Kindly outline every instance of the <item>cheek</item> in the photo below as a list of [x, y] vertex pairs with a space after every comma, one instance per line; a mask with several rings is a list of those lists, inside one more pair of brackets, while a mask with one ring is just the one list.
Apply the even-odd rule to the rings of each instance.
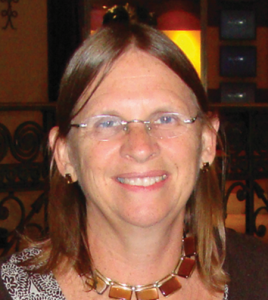
[[[188, 135], [186, 139], [182, 139], [177, 143], [176, 147], [172, 147], [172, 152], [170, 158], [170, 160], [173, 165], [176, 176], [174, 179], [178, 183], [178, 189], [183, 187], [184, 192], [187, 193], [188, 189], [192, 190], [197, 180], [201, 163], [200, 164], [201, 158], [201, 142], [198, 136], [192, 136], [190, 139]], [[170, 151], [171, 146], [170, 148], [166, 151]]]
[[115, 159], [115, 153], [117, 150], [116, 146], [108, 142], [101, 142], [91, 143], [85, 140], [82, 144], [81, 142], [74, 147], [73, 148], [75, 167], [78, 174], [78, 177], [80, 180], [85, 177], [89, 180], [91, 178], [104, 176], [105, 173], [109, 171], [111, 164]]
[[182, 164], [196, 163], [200, 161], [201, 158], [202, 148], [201, 136], [199, 134], [195, 133], [196, 134], [190, 134], [177, 138], [173, 140], [171, 139], [168, 144], [165, 144], [165, 145], [161, 147], [164, 149], [165, 153], [169, 153], [170, 158], [174, 161], [175, 165], [178, 166]]

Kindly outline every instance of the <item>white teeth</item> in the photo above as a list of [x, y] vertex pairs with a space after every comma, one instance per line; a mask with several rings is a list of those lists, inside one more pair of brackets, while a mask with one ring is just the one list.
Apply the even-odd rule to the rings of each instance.
[[143, 186], [145, 187], [150, 186], [167, 178], [167, 175], [163, 175], [163, 176], [150, 177], [138, 178], [123, 178], [119, 177], [117, 178], [120, 183], [136, 186]]

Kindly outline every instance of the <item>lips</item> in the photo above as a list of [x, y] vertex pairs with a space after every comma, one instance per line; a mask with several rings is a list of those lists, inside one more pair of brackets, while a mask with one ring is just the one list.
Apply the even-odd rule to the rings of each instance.
[[166, 179], [167, 177], [167, 175], [165, 173], [164, 175], [158, 176], [142, 177], [128, 178], [118, 177], [117, 179], [120, 183], [135, 186], [139, 186], [146, 187], [151, 186]]

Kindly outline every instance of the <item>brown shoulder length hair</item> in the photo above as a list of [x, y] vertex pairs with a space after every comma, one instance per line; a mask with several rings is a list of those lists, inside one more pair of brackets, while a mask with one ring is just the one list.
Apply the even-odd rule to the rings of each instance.
[[[70, 122], [79, 112], [90, 99], [90, 95], [81, 105], [81, 99], [86, 88], [90, 86], [93, 90], [92, 95], [108, 72], [115, 61], [124, 53], [133, 47], [149, 54], [159, 59], [178, 75], [193, 92], [198, 103], [202, 121], [208, 126], [210, 126], [207, 97], [196, 71], [184, 54], [170, 39], [154, 28], [138, 23], [123, 24], [119, 23], [101, 27], [93, 36], [88, 38], [76, 52], [70, 61], [66, 69], [61, 82], [57, 113], [57, 120], [59, 129], [57, 139], [65, 139], [70, 129]], [[51, 186], [49, 202], [49, 239], [36, 245], [43, 250], [38, 259], [42, 264], [41, 272], [47, 272], [55, 269], [65, 258], [74, 267], [78, 274], [92, 274], [91, 266], [90, 247], [87, 240], [87, 229], [86, 200], [77, 182], [69, 186], [60, 174], [54, 161], [52, 148], [51, 177]], [[198, 257], [198, 270], [203, 281], [210, 290], [222, 292], [228, 279], [222, 267], [225, 256], [225, 235], [223, 215], [223, 204], [216, 171], [213, 164], [207, 173], [200, 172], [195, 189], [187, 205], [185, 225], [196, 238]], [[79, 109], [77, 104], [79, 100]]]

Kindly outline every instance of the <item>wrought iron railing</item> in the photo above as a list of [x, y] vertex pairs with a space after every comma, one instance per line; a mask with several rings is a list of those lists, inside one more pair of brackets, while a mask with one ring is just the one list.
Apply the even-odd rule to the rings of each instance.
[[[46, 219], [46, 211], [48, 186], [47, 182], [48, 172], [48, 164], [46, 152], [47, 134], [49, 130], [55, 123], [55, 104], [26, 103], [24, 104], [12, 103], [2, 103], [0, 106], [0, 113], [12, 116], [11, 118], [3, 118], [0, 122], [0, 251], [0, 255], [4, 255], [11, 251], [15, 251], [19, 249], [22, 235], [31, 228], [37, 230], [40, 237], [44, 235], [47, 230]], [[11, 132], [9, 128], [12, 127], [12, 120], [16, 119], [21, 120], [24, 112], [41, 112], [42, 120], [34, 118], [30, 121], [23, 121]], [[43, 212], [42, 221], [38, 222], [34, 220], [34, 216], [42, 211]], [[31, 202], [30, 209], [26, 209], [24, 197], [31, 198], [26, 200]], [[13, 211], [16, 211], [15, 220], [10, 221], [13, 215]]]
[[[259, 105], [237, 106], [233, 105], [227, 106], [219, 106], [220, 113], [222, 117], [222, 125], [226, 134], [227, 143], [227, 159], [228, 163], [227, 178], [229, 180], [234, 181], [230, 186], [226, 192], [225, 199], [226, 204], [232, 192], [236, 191], [236, 196], [239, 201], [245, 201], [245, 213], [246, 217], [245, 224], [245, 229], [246, 233], [263, 237], [266, 233], [266, 229], [265, 225], [256, 225], [258, 216], [263, 212], [268, 212], [268, 201], [264, 190], [259, 183], [259, 180], [268, 179], [268, 137], [267, 133], [268, 123], [268, 105]], [[256, 197], [262, 200], [263, 205], [255, 210], [254, 203]]]

